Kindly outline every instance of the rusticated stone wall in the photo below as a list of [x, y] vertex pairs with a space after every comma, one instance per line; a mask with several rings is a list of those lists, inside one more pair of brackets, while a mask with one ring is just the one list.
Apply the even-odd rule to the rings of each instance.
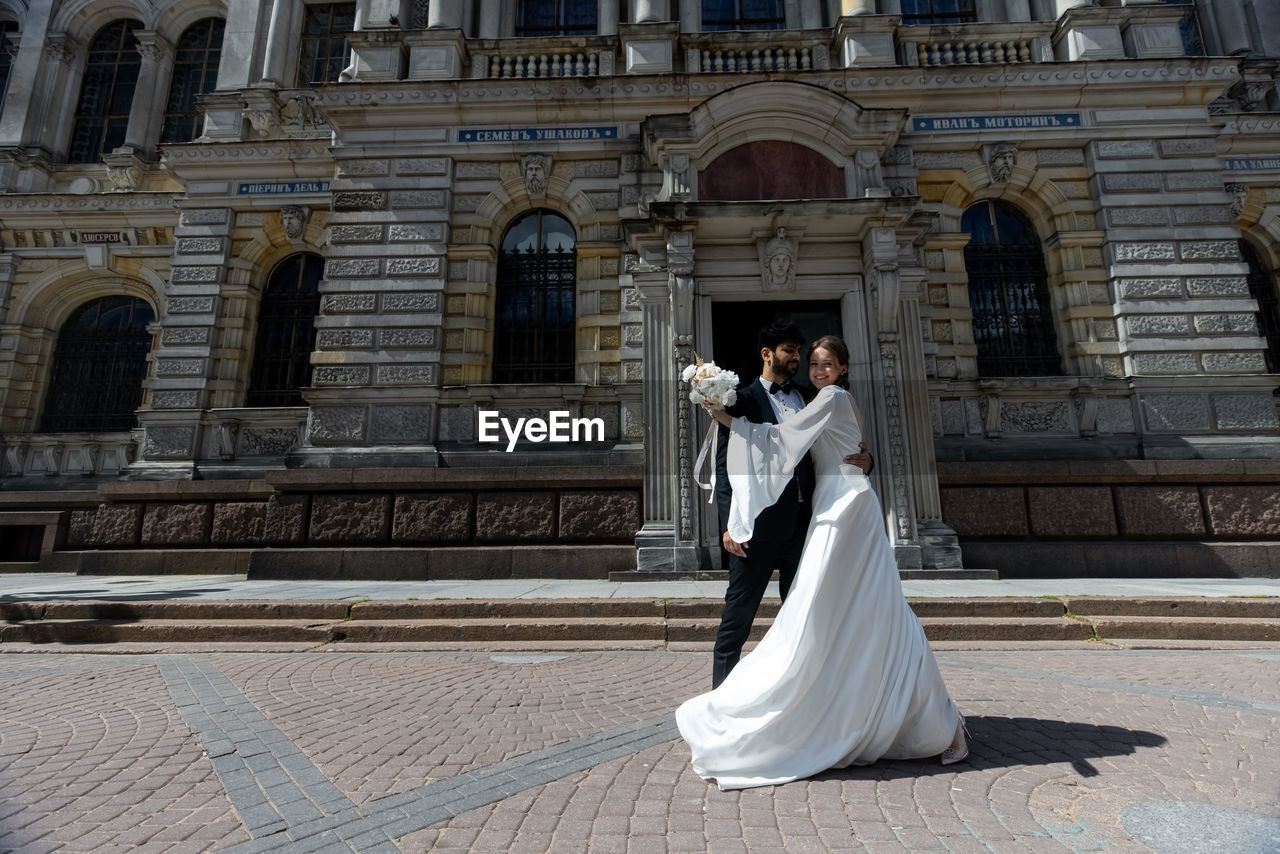
[[943, 519], [959, 533], [967, 568], [997, 568], [1002, 575], [1244, 576], [1280, 577], [1280, 462], [1267, 460], [1178, 461], [939, 463]]
[[224, 549], [283, 548], [545, 545], [632, 545], [640, 524], [640, 474], [638, 468], [607, 471], [530, 466], [523, 469], [287, 471], [270, 474], [265, 481], [227, 483], [211, 481], [103, 483], [98, 506], [77, 508], [69, 514], [66, 547], [73, 550], [118, 549]]

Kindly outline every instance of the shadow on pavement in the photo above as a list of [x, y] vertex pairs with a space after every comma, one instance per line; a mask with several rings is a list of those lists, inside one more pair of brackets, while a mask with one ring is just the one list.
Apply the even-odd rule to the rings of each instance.
[[1014, 766], [1069, 763], [1082, 778], [1096, 777], [1100, 773], [1090, 760], [1104, 757], [1130, 755], [1140, 748], [1158, 747], [1168, 742], [1165, 737], [1156, 733], [1117, 726], [1023, 717], [985, 716], [965, 716], [970, 735], [970, 754], [967, 760], [945, 767], [935, 760], [880, 762], [870, 766], [825, 772], [813, 779], [890, 779]]

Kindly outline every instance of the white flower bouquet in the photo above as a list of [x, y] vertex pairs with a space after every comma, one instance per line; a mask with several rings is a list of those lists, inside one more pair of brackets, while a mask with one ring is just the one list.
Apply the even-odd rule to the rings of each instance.
[[[681, 372], [681, 379], [690, 384], [690, 401], [696, 404], [710, 403], [715, 409], [725, 409], [736, 404], [736, 389], [740, 380], [735, 372], [719, 368], [714, 362], [705, 362], [695, 353], [695, 363], [688, 366]], [[714, 459], [713, 451], [718, 424], [713, 420], [700, 449], [694, 468], [694, 479], [698, 486], [709, 491], [708, 502], [714, 501], [715, 470], [713, 463], [710, 468], [710, 476], [706, 482], [701, 480], [700, 474], [706, 464]]]
[[686, 367], [681, 374], [681, 379], [690, 384], [690, 400], [697, 404], [710, 403], [715, 409], [724, 409], [736, 403], [736, 389], [739, 383], [739, 376], [732, 371], [719, 368], [714, 362], [705, 362], [695, 353], [696, 362]]

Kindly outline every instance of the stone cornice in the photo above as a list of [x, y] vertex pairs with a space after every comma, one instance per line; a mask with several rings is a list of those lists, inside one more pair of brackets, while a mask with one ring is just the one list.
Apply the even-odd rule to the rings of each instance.
[[129, 193], [80, 195], [62, 194], [0, 194], [0, 214], [4, 215], [6, 226], [13, 227], [12, 215], [26, 213], [43, 216], [62, 213], [71, 214], [109, 212], [141, 212], [154, 211], [173, 212], [176, 201], [181, 197], [181, 193], [158, 193], [133, 192]]
[[1280, 113], [1272, 113], [1272, 114], [1247, 116], [1243, 115], [1233, 116], [1224, 126], [1222, 132], [1226, 135], [1236, 134], [1241, 135], [1272, 135], [1280, 133]]
[[[1195, 86], [1196, 97], [1206, 103], [1239, 78], [1238, 62], [1228, 59], [1189, 58], [1092, 62], [1027, 63], [1014, 66], [968, 65], [924, 69], [904, 67], [797, 72], [786, 76], [757, 74], [685, 74], [581, 79], [400, 81], [336, 84], [317, 87], [320, 105], [336, 127], [369, 127], [455, 125], [466, 110], [468, 122], [485, 123], [484, 108], [509, 110], [516, 105], [522, 108], [520, 121], [527, 121], [549, 101], [592, 102], [601, 110], [592, 121], [637, 121], [656, 111], [669, 112], [689, 108], [716, 94], [768, 80], [788, 80], [845, 95], [865, 107], [929, 104], [928, 109], [937, 111], [942, 105], [929, 103], [944, 91], [948, 100], [971, 94], [990, 109], [992, 89], [1011, 88], [1043, 98], [1036, 108], [1147, 106], [1151, 104], [1188, 104], [1184, 87]], [[946, 108], [969, 109], [971, 105], [951, 101]], [[1089, 91], [1095, 86], [1100, 94], [1094, 104]]]
[[327, 137], [324, 141], [300, 139], [281, 139], [244, 142], [205, 142], [163, 147], [162, 163], [178, 180], [188, 183], [204, 180], [330, 180], [334, 171], [334, 163]]
[[244, 142], [207, 142], [165, 146], [163, 150], [163, 161], [170, 166], [199, 162], [204, 163], [211, 161], [234, 162], [238, 168], [244, 168], [245, 164], [262, 159], [277, 161], [323, 161], [327, 164], [332, 164], [329, 140], [284, 139]]

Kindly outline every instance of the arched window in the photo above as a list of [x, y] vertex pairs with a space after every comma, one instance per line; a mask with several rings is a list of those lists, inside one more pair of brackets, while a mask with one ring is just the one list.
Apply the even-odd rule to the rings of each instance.
[[250, 384], [246, 399], [247, 406], [301, 406], [306, 404], [299, 390], [310, 379], [310, 359], [316, 340], [315, 318], [319, 310], [319, 283], [323, 276], [324, 260], [314, 253], [299, 253], [284, 259], [272, 270], [260, 303]]
[[1280, 373], [1280, 290], [1256, 251], [1246, 242], [1242, 240], [1240, 244], [1241, 253], [1248, 267], [1248, 284], [1251, 296], [1256, 300], [1259, 308], [1257, 317], [1260, 333], [1267, 341], [1266, 359], [1267, 371], [1271, 373]]
[[13, 21], [5, 20], [0, 22], [0, 110], [2, 110], [5, 101], [12, 65], [13, 57], [10, 52], [10, 45], [16, 51], [18, 44], [19, 24]]
[[354, 30], [355, 3], [338, 3], [334, 4], [308, 4], [304, 6], [304, 18], [300, 45], [297, 84], [301, 88], [314, 83], [337, 82], [341, 71], [350, 64], [351, 52], [347, 35]]
[[573, 382], [575, 362], [575, 330], [576, 256], [574, 230], [566, 219], [549, 211], [538, 210], [525, 215], [511, 226], [504, 237], [498, 262], [493, 383], [542, 383]]
[[141, 404], [151, 340], [147, 327], [154, 319], [153, 309], [143, 300], [127, 296], [110, 296], [89, 302], [77, 308], [63, 325], [56, 343], [44, 412], [40, 426], [41, 432], [116, 431], [131, 429], [136, 426], [135, 411]]
[[977, 17], [974, 0], [902, 0], [902, 24], [909, 25], [955, 24], [977, 21]]
[[141, 62], [134, 33], [142, 27], [139, 21], [121, 19], [99, 30], [90, 45], [73, 126], [68, 161], [75, 163], [93, 163], [124, 143]]
[[998, 201], [982, 201], [968, 208], [962, 218], [961, 228], [972, 236], [964, 252], [979, 374], [983, 376], [1033, 376], [1060, 375], [1062, 370], [1048, 297], [1046, 271], [1040, 243], [1030, 222], [1016, 209]]
[[196, 104], [197, 96], [210, 92], [215, 88], [226, 22], [219, 19], [210, 18], [199, 21], [187, 29], [180, 38], [175, 53], [172, 79], [161, 138], [161, 142], [188, 142], [200, 136], [202, 115]]
[[786, 24], [783, 0], [702, 0], [702, 30], [707, 31], [784, 29]]
[[598, 30], [598, 11], [597, 0], [524, 0], [518, 6], [515, 35], [520, 37], [582, 35], [595, 34]]

